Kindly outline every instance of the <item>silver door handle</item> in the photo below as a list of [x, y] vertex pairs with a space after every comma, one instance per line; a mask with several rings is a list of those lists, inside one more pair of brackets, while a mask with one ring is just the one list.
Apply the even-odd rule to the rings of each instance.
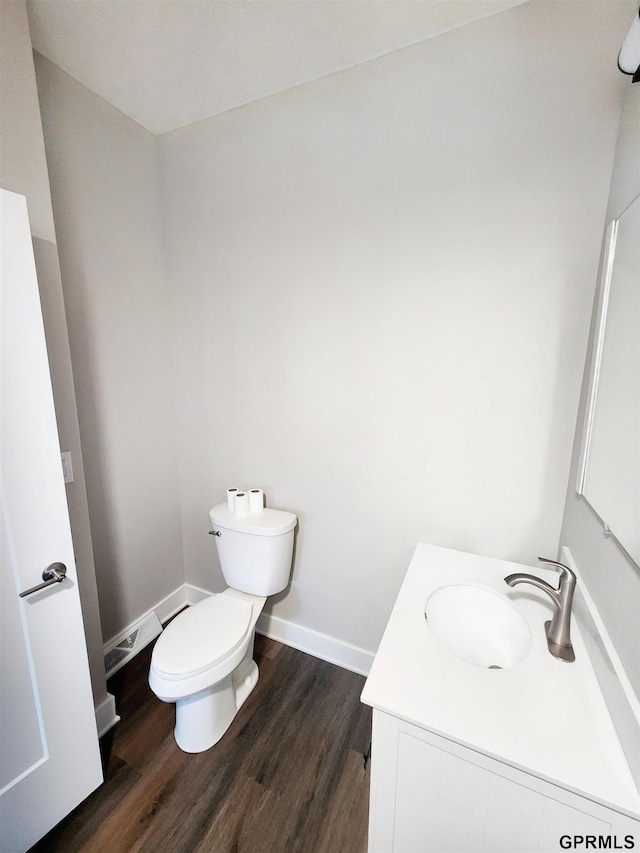
[[53, 584], [65, 581], [67, 569], [65, 565], [59, 562], [54, 562], [45, 569], [42, 574], [42, 578], [44, 582], [24, 591], [19, 593], [19, 597], [25, 597]]

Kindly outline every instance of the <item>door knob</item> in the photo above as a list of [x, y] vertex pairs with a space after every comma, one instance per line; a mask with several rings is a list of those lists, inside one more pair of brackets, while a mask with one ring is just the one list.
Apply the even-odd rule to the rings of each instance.
[[19, 597], [25, 597], [53, 584], [63, 582], [66, 577], [67, 567], [62, 563], [58, 562], [54, 562], [44, 569], [42, 573], [43, 582], [23, 592], [19, 593]]

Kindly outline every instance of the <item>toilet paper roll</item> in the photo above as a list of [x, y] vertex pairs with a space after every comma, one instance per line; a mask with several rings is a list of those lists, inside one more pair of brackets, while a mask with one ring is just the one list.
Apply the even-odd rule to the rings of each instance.
[[234, 513], [237, 515], [244, 515], [250, 513], [249, 501], [249, 497], [247, 493], [237, 491], [234, 496]]
[[254, 512], [261, 511], [264, 507], [264, 495], [262, 489], [250, 489], [249, 496], [250, 512]]
[[234, 498], [235, 494], [239, 491], [237, 488], [228, 488], [227, 491], [227, 506], [230, 511], [234, 511]]

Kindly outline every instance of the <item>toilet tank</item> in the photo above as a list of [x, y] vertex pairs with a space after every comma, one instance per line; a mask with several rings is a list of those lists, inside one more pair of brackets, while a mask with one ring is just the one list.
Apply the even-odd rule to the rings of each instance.
[[227, 502], [212, 508], [209, 514], [224, 578], [230, 587], [253, 595], [268, 596], [283, 590], [288, 585], [291, 568], [294, 533], [297, 518], [293, 513], [271, 509], [264, 509], [238, 516], [228, 509]]

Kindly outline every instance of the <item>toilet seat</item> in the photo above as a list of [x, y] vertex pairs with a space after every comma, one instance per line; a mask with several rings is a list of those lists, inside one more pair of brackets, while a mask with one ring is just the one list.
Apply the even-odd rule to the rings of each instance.
[[152, 666], [158, 676], [171, 681], [191, 678], [212, 668], [231, 656], [246, 639], [250, 626], [253, 607], [248, 602], [223, 594], [211, 596], [180, 614], [163, 632], [155, 645], [152, 657]]

